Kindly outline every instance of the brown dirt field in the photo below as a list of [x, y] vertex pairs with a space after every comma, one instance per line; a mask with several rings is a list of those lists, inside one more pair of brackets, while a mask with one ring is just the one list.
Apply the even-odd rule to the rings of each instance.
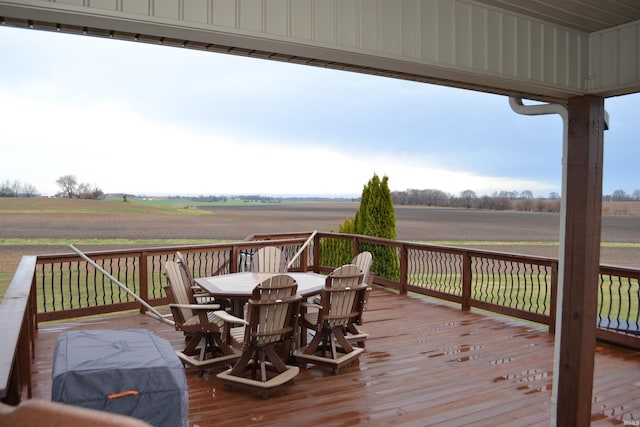
[[[356, 202], [308, 202], [295, 204], [257, 205], [220, 207], [210, 208], [211, 215], [179, 215], [103, 213], [80, 212], [74, 213], [0, 213], [0, 240], [10, 238], [55, 238], [66, 239], [71, 243], [76, 239], [190, 239], [241, 240], [252, 234], [285, 232], [336, 231], [345, 218], [353, 216], [360, 205]], [[485, 244], [474, 246], [482, 249], [554, 257], [558, 256], [558, 245], [508, 245], [508, 242], [557, 242], [559, 233], [559, 215], [555, 213], [533, 213], [510, 211], [486, 211], [440, 208], [397, 206], [396, 211], [396, 227], [398, 240], [434, 242], [476, 241], [505, 242], [500, 244]], [[640, 208], [640, 203], [631, 203], [631, 207], [603, 217], [602, 242], [640, 243], [640, 215], [635, 214], [636, 206]], [[0, 246], [0, 271], [14, 271], [20, 257], [27, 254], [70, 253], [68, 246]], [[602, 248], [601, 263], [640, 267], [640, 248]], [[82, 246], [82, 250], [93, 250], [101, 248]]]

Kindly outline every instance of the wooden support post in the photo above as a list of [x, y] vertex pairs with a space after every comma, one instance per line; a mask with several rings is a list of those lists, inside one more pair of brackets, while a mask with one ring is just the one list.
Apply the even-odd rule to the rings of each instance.
[[399, 276], [400, 286], [399, 293], [402, 295], [407, 295], [408, 293], [406, 285], [408, 284], [409, 277], [408, 276], [408, 250], [405, 244], [400, 245]]
[[462, 279], [462, 311], [471, 311], [472, 291], [472, 272], [471, 257], [468, 251], [465, 251], [463, 256]]
[[601, 227], [602, 183], [604, 124], [604, 98], [596, 96], [582, 96], [568, 100], [568, 129], [565, 165], [566, 181], [566, 199], [565, 231], [561, 247], [565, 249], [560, 255], [562, 264], [558, 295], [558, 315], [557, 320], [554, 379], [554, 397], [555, 419], [551, 423], [560, 426], [590, 426], [595, 346], [597, 296]]
[[550, 301], [550, 311], [549, 330], [548, 330], [550, 334], [555, 334], [556, 330], [558, 294], [558, 288], [559, 284], [558, 275], [558, 261], [554, 261], [551, 266], [551, 278]]
[[321, 248], [321, 244], [320, 235], [316, 234], [314, 237], [313, 246], [313, 263], [311, 271], [317, 272], [319, 271], [318, 269], [321, 264], [320, 261]]
[[[148, 263], [148, 252], [141, 252], [139, 259], [139, 288], [140, 298], [147, 302], [152, 298], [149, 294], [149, 286]], [[140, 305], [139, 312], [142, 314], [146, 313], [147, 309], [144, 305]], [[161, 267], [162, 270], [165, 267]]]
[[239, 249], [235, 246], [234, 246], [231, 251], [231, 262], [229, 270], [230, 273], [234, 273], [238, 272], [239, 256]]

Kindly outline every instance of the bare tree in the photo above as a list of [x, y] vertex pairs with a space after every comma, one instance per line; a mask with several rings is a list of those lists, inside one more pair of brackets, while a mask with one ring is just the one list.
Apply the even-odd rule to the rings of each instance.
[[65, 196], [71, 198], [76, 194], [76, 188], [78, 184], [77, 179], [74, 175], [66, 175], [59, 177], [56, 181]]
[[77, 186], [76, 194], [78, 198], [83, 199], [100, 199], [104, 194], [102, 190], [95, 185], [91, 186], [93, 185], [86, 183], [82, 183]]
[[30, 184], [22, 184], [17, 180], [12, 181], [7, 180], [0, 184], [0, 197], [19, 197], [23, 196], [30, 197], [35, 196], [36, 190], [34, 186]]
[[619, 190], [615, 190], [612, 195], [612, 200], [617, 201], [623, 201], [628, 199], [628, 197], [625, 191], [621, 189], [617, 189]]
[[529, 190], [523, 190], [520, 194], [520, 198], [525, 199], [533, 199], [533, 193]]
[[9, 180], [7, 180], [0, 184], [0, 197], [15, 197], [15, 192], [14, 194], [13, 186]]
[[470, 209], [472, 206], [472, 201], [476, 199], [477, 197], [475, 192], [471, 190], [465, 190], [460, 193], [461, 200], [462, 198], [465, 202], [465, 206]]
[[26, 197], [33, 197], [37, 194], [37, 190], [35, 186], [31, 184], [23, 184], [22, 187], [22, 194]]

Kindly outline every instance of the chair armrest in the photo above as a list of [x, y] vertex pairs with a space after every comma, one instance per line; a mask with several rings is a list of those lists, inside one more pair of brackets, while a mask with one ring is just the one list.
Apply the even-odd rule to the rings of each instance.
[[302, 302], [302, 306], [306, 308], [316, 308], [320, 310], [324, 309], [323, 308], [323, 306], [315, 303]]
[[172, 303], [168, 305], [170, 306], [168, 307], [174, 307], [184, 309], [189, 309], [207, 311], [219, 310], [221, 305], [217, 304], [182, 304]]
[[211, 294], [199, 286], [191, 286], [191, 288], [192, 292], [196, 293], [196, 294], [204, 296], [206, 295], [210, 296]]
[[226, 323], [232, 323], [248, 325], [248, 322], [243, 319], [237, 317], [230, 314], [223, 310], [219, 310], [214, 312], [214, 315], [221, 319]]

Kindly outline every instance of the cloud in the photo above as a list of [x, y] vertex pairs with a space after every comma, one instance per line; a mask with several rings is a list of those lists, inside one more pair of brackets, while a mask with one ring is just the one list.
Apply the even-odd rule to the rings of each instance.
[[5, 136], [7, 141], [12, 141], [7, 151], [14, 160], [4, 170], [5, 176], [35, 185], [43, 194], [58, 191], [54, 181], [61, 175], [74, 174], [79, 181], [97, 185], [106, 192], [123, 192], [143, 194], [244, 194], [253, 193], [277, 195], [324, 195], [359, 196], [363, 186], [374, 173], [389, 176], [392, 190], [404, 190], [408, 188], [435, 188], [455, 194], [471, 186], [479, 194], [499, 189], [526, 188], [534, 191], [546, 188], [544, 184], [478, 175], [463, 171], [451, 171], [429, 164], [425, 159], [385, 156], [373, 151], [355, 155], [349, 150], [340, 150], [319, 141], [273, 140], [224, 128], [204, 131], [200, 129], [191, 130], [176, 123], [158, 122], [121, 104], [98, 100], [79, 109], [72, 101], [45, 99], [35, 100], [30, 96], [24, 97], [24, 92], [12, 94], [3, 89], [5, 102], [0, 105], [0, 113], [6, 120]]
[[[511, 112], [506, 97], [326, 69], [166, 47], [0, 27], [0, 45], [10, 66], [0, 68], [0, 112], [3, 118], [3, 155], [13, 159], [2, 167], [0, 178], [30, 183], [45, 193], [58, 191], [54, 181], [63, 174], [75, 174], [80, 181], [96, 184], [107, 192], [228, 194], [232, 193], [358, 195], [373, 173], [389, 175], [392, 190], [435, 188], [453, 194], [470, 189], [481, 195], [503, 190], [514, 191], [530, 190], [541, 196], [560, 189], [562, 125], [558, 117], [524, 117]], [[612, 113], [612, 130], [605, 135], [605, 192], [624, 187], [630, 193], [639, 177], [634, 162], [640, 149], [634, 143], [638, 122], [625, 96], [606, 101]]]

